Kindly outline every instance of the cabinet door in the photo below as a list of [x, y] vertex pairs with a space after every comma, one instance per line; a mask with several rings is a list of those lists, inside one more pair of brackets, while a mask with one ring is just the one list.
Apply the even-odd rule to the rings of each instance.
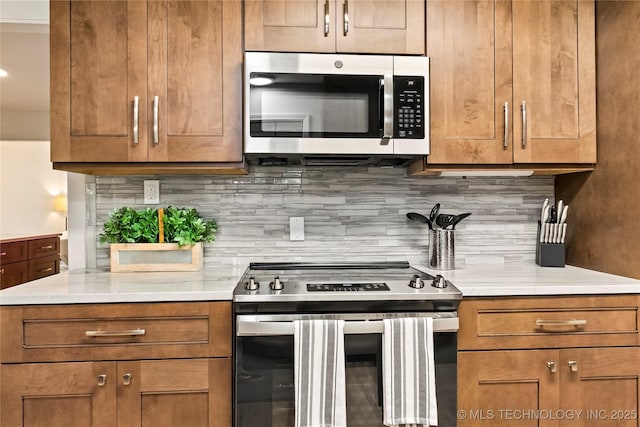
[[77, 362], [79, 363], [60, 363], [1, 365], [0, 424], [4, 426], [45, 427], [116, 427], [116, 367], [115, 363]]
[[244, 12], [245, 49], [249, 51], [317, 52], [335, 52], [335, 38], [336, 30], [334, 17], [336, 9], [335, 0], [246, 0]]
[[22, 261], [6, 264], [0, 264], [0, 289], [3, 289], [17, 285], [28, 281], [28, 261]]
[[[242, 80], [242, 3], [238, 0], [211, 0], [207, 1], [152, 1], [148, 3], [149, 18], [148, 27], [149, 70], [148, 75], [148, 106], [151, 115], [148, 130], [149, 149], [148, 160], [158, 162], [242, 162], [242, 134], [241, 130]], [[157, 95], [158, 103], [153, 100]]]
[[[514, 57], [513, 72], [514, 100], [517, 104], [515, 113], [517, 118], [514, 129], [514, 162], [519, 163], [594, 163], [596, 158], [595, 73], [595, 29], [594, 6], [593, 1], [535, 0], [535, 1], [513, 1], [513, 43]], [[526, 102], [526, 127], [522, 121], [521, 102]], [[522, 140], [524, 130], [527, 138]]]
[[485, 427], [556, 426], [558, 421], [519, 417], [509, 410], [545, 410], [557, 408], [559, 401], [559, 372], [553, 372], [547, 366], [547, 362], [555, 362], [557, 367], [559, 354], [558, 350], [521, 350], [517, 351], [458, 352], [458, 409], [463, 412], [458, 412], [458, 427], [481, 426]]
[[589, 425], [625, 427], [638, 425], [638, 412], [640, 400], [640, 348], [634, 347], [598, 348], [562, 350], [560, 358], [561, 388], [561, 408], [573, 411], [582, 411], [579, 416], [565, 420], [560, 424], [564, 427]]
[[231, 358], [218, 358], [216, 359], [193, 359], [129, 362], [118, 362], [118, 427], [230, 427], [232, 422], [231, 409]]
[[[429, 164], [512, 164], [511, 113], [512, 109], [511, 3], [503, 0], [475, 0], [471, 1], [431, 0], [427, 2], [427, 54], [430, 59], [431, 153], [427, 160]], [[505, 103], [509, 104], [505, 113]]]
[[425, 50], [424, 42], [425, 20], [425, 2], [421, 0], [337, 0], [337, 10], [335, 14], [336, 41], [337, 52], [401, 54], [424, 54]]
[[[100, 1], [51, 1], [50, 51], [51, 55], [51, 157], [53, 162], [114, 162], [147, 161], [146, 134], [146, 3], [137, 1], [104, 0]], [[138, 143], [134, 141], [134, 96], [139, 96], [138, 118], [139, 134]]]

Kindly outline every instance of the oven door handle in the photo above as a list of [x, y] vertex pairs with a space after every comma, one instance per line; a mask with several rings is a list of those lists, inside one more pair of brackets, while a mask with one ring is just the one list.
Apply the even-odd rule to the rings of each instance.
[[[238, 316], [236, 320], [236, 336], [285, 336], [294, 334], [294, 325], [293, 321], [265, 321], [257, 320], [253, 317], [249, 318], [245, 318]], [[383, 333], [384, 328], [382, 320], [366, 320], [362, 321], [345, 321], [344, 330], [344, 334], [379, 334]], [[459, 328], [459, 317], [453, 317], [451, 318], [433, 318], [433, 332], [457, 332]]]

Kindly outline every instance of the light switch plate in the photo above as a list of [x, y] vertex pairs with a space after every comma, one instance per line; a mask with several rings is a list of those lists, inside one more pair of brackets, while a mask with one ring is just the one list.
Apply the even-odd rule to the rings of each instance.
[[304, 230], [304, 217], [290, 217], [290, 241], [305, 241]]

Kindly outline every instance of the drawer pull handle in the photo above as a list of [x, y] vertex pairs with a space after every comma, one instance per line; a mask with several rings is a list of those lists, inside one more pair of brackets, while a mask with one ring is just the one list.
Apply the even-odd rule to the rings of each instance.
[[107, 376], [106, 374], [102, 374], [97, 376], [97, 384], [100, 388], [101, 387], [105, 386], [107, 378]]
[[577, 372], [578, 370], [578, 366], [577, 361], [568, 361], [568, 366], [570, 367], [570, 371], [573, 372]]
[[4, 274], [5, 270], [3, 267], [1, 270], [0, 268], [0, 274]]
[[85, 333], [87, 337], [108, 337], [131, 336], [138, 336], [145, 335], [146, 332], [145, 329], [132, 329], [134, 330], [110, 331], [104, 331], [100, 330], [86, 331]]
[[540, 327], [551, 326], [569, 326], [584, 327], [587, 323], [587, 319], [577, 320], [576, 319], [570, 320], [542, 320], [538, 319], [540, 320], [536, 320], [536, 326]]
[[127, 373], [123, 375], [123, 385], [127, 386], [130, 385], [132, 376], [132, 374], [128, 373]]
[[5, 256], [8, 254], [5, 252], [0, 252], [0, 256]]
[[47, 267], [49, 268], [44, 268], [39, 270], [39, 272], [48, 272], [53, 270], [53, 268], [51, 267]]
[[552, 361], [545, 362], [547, 367], [551, 373], [556, 373], [557, 371], [557, 366], [556, 362]]
[[55, 247], [52, 245], [44, 245], [46, 246], [41, 246], [40, 249], [52, 249]]

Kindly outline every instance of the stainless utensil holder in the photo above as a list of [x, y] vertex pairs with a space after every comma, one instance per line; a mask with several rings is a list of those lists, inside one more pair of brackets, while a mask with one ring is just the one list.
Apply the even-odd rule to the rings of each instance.
[[437, 270], [453, 270], [455, 267], [455, 261], [454, 242], [455, 230], [451, 229], [434, 229], [429, 231], [428, 264], [430, 268]]

